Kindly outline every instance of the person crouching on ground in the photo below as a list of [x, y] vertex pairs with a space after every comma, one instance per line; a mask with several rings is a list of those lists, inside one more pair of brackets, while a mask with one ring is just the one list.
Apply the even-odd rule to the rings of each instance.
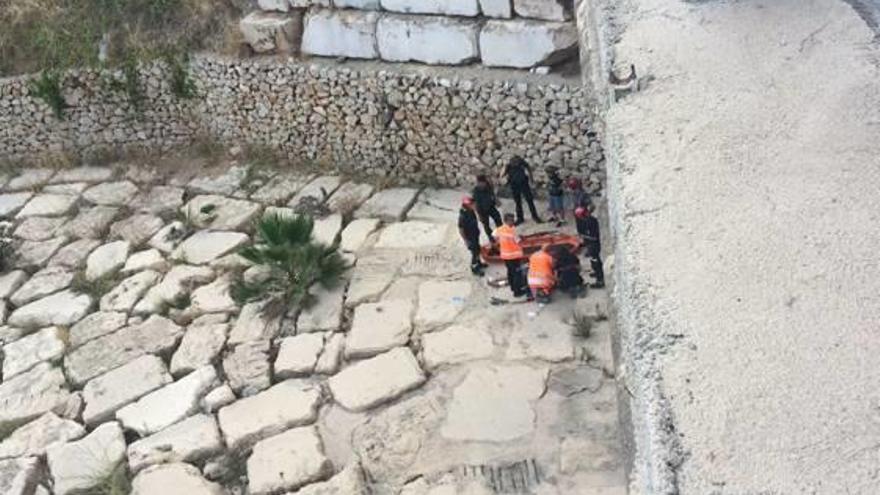
[[584, 280], [580, 273], [581, 266], [577, 256], [570, 251], [567, 247], [560, 245], [556, 245], [551, 248], [550, 253], [553, 257], [555, 261], [555, 265], [557, 284], [556, 288], [561, 291], [569, 294], [573, 299], [585, 294], [586, 289]]
[[484, 229], [487, 236], [492, 242], [492, 231], [489, 221], [490, 218], [494, 221], [496, 228], [502, 226], [502, 220], [501, 215], [497, 208], [498, 202], [495, 193], [494, 188], [486, 175], [481, 174], [476, 176], [476, 185], [472, 191], [472, 197], [474, 201], [476, 213]]
[[529, 292], [522, 275], [522, 260], [524, 256], [523, 250], [520, 243], [522, 241], [516, 232], [514, 215], [508, 213], [504, 215], [504, 224], [495, 229], [492, 236], [498, 244], [500, 257], [504, 260], [507, 272], [507, 280], [514, 297], [528, 296]]
[[590, 287], [595, 288], [600, 288], [604, 287], [604, 275], [603, 264], [601, 258], [601, 243], [599, 225], [598, 220], [592, 216], [589, 208], [582, 207], [578, 207], [575, 211], [577, 233], [581, 236], [586, 247], [585, 257], [589, 257], [595, 281]]
[[528, 284], [534, 298], [538, 302], [545, 303], [549, 302], [553, 289], [556, 284], [556, 280], [554, 272], [554, 260], [549, 251], [549, 245], [545, 245], [538, 251], [530, 256], [529, 261]]
[[474, 208], [474, 202], [473, 198], [469, 196], [465, 196], [462, 200], [461, 207], [459, 212], [458, 225], [460, 235], [471, 255], [471, 272], [475, 275], [480, 276], [484, 276], [484, 269], [488, 266], [481, 262], [479, 238], [480, 232], [478, 220]]

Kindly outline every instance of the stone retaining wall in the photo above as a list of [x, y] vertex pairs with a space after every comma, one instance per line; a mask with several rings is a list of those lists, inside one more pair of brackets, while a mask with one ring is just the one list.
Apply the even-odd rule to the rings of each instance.
[[140, 110], [134, 109], [125, 95], [107, 85], [108, 75], [90, 71], [71, 72], [64, 82], [64, 95], [69, 105], [60, 121], [42, 101], [29, 96], [27, 78], [0, 79], [0, 158], [32, 157], [47, 152], [80, 152], [110, 147], [141, 146], [156, 149], [172, 148], [204, 135], [221, 141], [261, 143], [284, 150], [293, 160], [312, 161], [355, 172], [414, 181], [435, 181], [453, 186], [471, 182], [473, 173], [497, 166], [514, 153], [522, 154], [540, 169], [553, 164], [593, 182], [597, 190], [604, 179], [604, 156], [594, 128], [588, 91], [580, 86], [423, 75], [400, 70], [353, 69], [338, 65], [308, 65], [290, 61], [232, 60], [200, 55], [190, 65], [199, 96], [190, 100], [179, 100], [170, 92], [167, 74], [160, 62], [141, 69], [144, 100]]

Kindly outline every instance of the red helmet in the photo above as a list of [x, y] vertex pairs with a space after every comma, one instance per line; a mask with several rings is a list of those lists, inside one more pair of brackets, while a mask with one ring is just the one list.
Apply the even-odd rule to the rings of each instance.
[[466, 195], [462, 198], [461, 202], [462, 206], [471, 206], [475, 203], [472, 197], [468, 195]]
[[587, 208], [583, 207], [577, 207], [574, 212], [576, 217], [579, 218], [584, 218], [588, 215], [588, 211]]

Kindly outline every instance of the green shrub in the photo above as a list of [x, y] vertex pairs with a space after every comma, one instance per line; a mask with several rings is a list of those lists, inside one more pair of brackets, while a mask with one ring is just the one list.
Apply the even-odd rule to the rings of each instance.
[[42, 100], [50, 107], [57, 118], [64, 119], [64, 110], [67, 106], [66, 102], [63, 96], [61, 87], [62, 83], [62, 78], [59, 72], [52, 70], [43, 70], [37, 79], [32, 80], [29, 87], [29, 91], [33, 96]]
[[196, 89], [195, 84], [190, 75], [188, 68], [189, 59], [187, 53], [178, 54], [171, 51], [167, 51], [163, 54], [163, 58], [168, 66], [170, 73], [170, 85], [172, 93], [179, 99], [190, 99], [196, 96]]

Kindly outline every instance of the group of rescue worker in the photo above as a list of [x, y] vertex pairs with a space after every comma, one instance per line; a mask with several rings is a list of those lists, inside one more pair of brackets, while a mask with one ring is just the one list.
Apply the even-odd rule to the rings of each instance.
[[[478, 175], [472, 193], [463, 198], [458, 221], [459, 232], [471, 256], [471, 272], [482, 277], [487, 266], [482, 260], [479, 240], [481, 223], [490, 243], [505, 263], [507, 274], [507, 283], [515, 297], [524, 297], [546, 303], [554, 290], [564, 291], [576, 298], [587, 287], [580, 273], [580, 263], [577, 256], [565, 245], [546, 245], [526, 258], [516, 226], [524, 222], [522, 200], [525, 200], [535, 223], [542, 223], [534, 203], [534, 196], [530, 187], [531, 171], [528, 164], [520, 157], [513, 157], [502, 170], [501, 178], [506, 178], [512, 192], [517, 214], [507, 213], [502, 216], [498, 209], [499, 204], [490, 180], [486, 175]], [[591, 214], [592, 205], [581, 195], [572, 203], [577, 231], [585, 248], [585, 256], [590, 259], [592, 274], [596, 281], [589, 286], [596, 288], [604, 287], [604, 275], [601, 257], [601, 242], [598, 220]], [[552, 190], [550, 196], [552, 201], [551, 211], [558, 220], [557, 226], [562, 225], [558, 198], [554, 198], [556, 190]], [[491, 229], [490, 220], [495, 223], [495, 230]], [[554, 180], [550, 188], [559, 186]], [[551, 175], [556, 176], [556, 172], [551, 170]]]

